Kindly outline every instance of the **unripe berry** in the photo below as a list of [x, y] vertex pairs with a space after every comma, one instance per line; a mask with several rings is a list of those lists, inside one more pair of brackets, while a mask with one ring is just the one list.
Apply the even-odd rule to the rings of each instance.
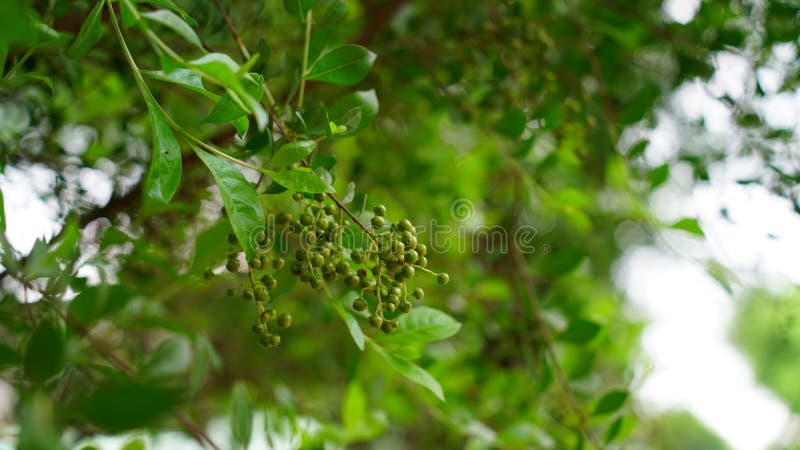
[[358, 276], [357, 276], [353, 274], [349, 274], [346, 278], [345, 276], [344, 282], [346, 286], [351, 288], [355, 287], [359, 284], [360, 280], [359, 280]]
[[368, 319], [369, 325], [375, 328], [376, 328], [380, 327], [383, 322], [382, 318], [376, 315], [370, 315]]
[[368, 305], [366, 301], [360, 298], [359, 298], [355, 300], [354, 301], [352, 305], [352, 306], [355, 311], [362, 311], [366, 310]]
[[412, 306], [411, 302], [407, 301], [402, 301], [399, 307], [399, 310], [403, 313], [408, 313], [412, 310]]
[[392, 327], [394, 328], [398, 328], [400, 324], [399, 325], [399, 320], [395, 319], [393, 319], [389, 321]]
[[337, 208], [334, 204], [330, 204], [330, 203], [325, 206], [324, 210], [327, 215], [334, 215], [336, 212]]
[[240, 265], [238, 258], [229, 258], [226, 264], [226, 269], [230, 272], [238, 272]]
[[311, 285], [314, 289], [321, 290], [325, 287], [325, 281], [319, 278], [316, 278], [312, 280]]
[[297, 249], [294, 255], [296, 260], [299, 261], [303, 261], [305, 260], [307, 256], [307, 252], [306, 251], [301, 249]]
[[256, 236], [256, 240], [258, 244], [263, 245], [265, 242], [266, 244], [266, 233], [263, 231], [259, 231]]
[[260, 270], [262, 267], [262, 263], [261, 258], [257, 255], [253, 255], [249, 262], [249, 266], [253, 269], [256, 270]]
[[263, 302], [267, 300], [268, 298], [269, 293], [266, 287], [264, 286], [257, 286], [254, 292], [255, 300], [259, 302]]
[[282, 314], [278, 316], [277, 321], [278, 326], [281, 328], [285, 329], [291, 326], [292, 320], [292, 318], [290, 314], [286, 313], [282, 313]]
[[238, 240], [235, 234], [231, 233], [227, 235], [227, 240], [229, 244], [233, 245], [237, 244]]
[[271, 347], [275, 347], [279, 345], [281, 341], [281, 339], [279, 335], [271, 335], [269, 338], [269, 346]]
[[414, 250], [408, 250], [404, 255], [404, 259], [405, 263], [410, 264], [412, 264], [416, 263], [419, 258], [417, 252]]
[[416, 288], [413, 293], [413, 297], [418, 300], [419, 300], [423, 299], [424, 295], [424, 290], [421, 288]]
[[444, 285], [448, 283], [449, 281], [449, 275], [446, 273], [443, 272], [437, 275], [437, 279], [438, 283]]
[[411, 222], [407, 219], [404, 219], [399, 222], [397, 226], [399, 231], [407, 231], [411, 232], [414, 228]]
[[427, 252], [427, 246], [424, 244], [418, 244], [415, 249], [418, 253], [420, 257], [422, 257], [426, 256]]
[[298, 202], [302, 201], [303, 199], [303, 194], [300, 192], [295, 192], [293, 195], [293, 199]]
[[277, 224], [282, 226], [286, 225], [290, 223], [292, 219], [292, 217], [289, 213], [285, 212], [282, 212], [277, 215], [276, 220]]
[[269, 338], [266, 336], [261, 336], [259, 339], [259, 344], [265, 347], [269, 347], [271, 346], [270, 342], [270, 338]]
[[314, 194], [314, 199], [318, 202], [323, 202], [325, 198], [325, 195], [321, 193], [318, 193]]
[[415, 274], [415, 269], [411, 266], [406, 266], [402, 269], [404, 277], [408, 279], [412, 278]]
[[383, 204], [379, 204], [375, 206], [373, 210], [375, 215], [378, 216], [385, 216], [386, 212], [386, 208]]
[[365, 289], [372, 289], [375, 287], [376, 283], [374, 279], [364, 278], [363, 277], [360, 281], [360, 286]]
[[283, 258], [277, 257], [279, 258], [274, 259], [272, 264], [273, 268], [277, 269], [281, 269], [285, 265], [285, 261]]
[[343, 261], [339, 261], [335, 266], [335, 271], [340, 274], [344, 274], [348, 273], [350, 269], [348, 264], [347, 263]]
[[394, 328], [391, 325], [389, 321], [385, 321], [381, 324], [380, 328], [382, 332], [386, 334], [390, 334], [394, 332]]
[[380, 216], [373, 216], [371, 220], [371, 222], [372, 226], [376, 228], [380, 228], [384, 226], [385, 224], [385, 220]]
[[313, 218], [311, 215], [306, 213], [307, 214], [302, 214], [299, 219], [301, 224], [305, 226], [311, 225], [313, 222]]
[[277, 313], [276, 309], [270, 308], [266, 308], [262, 314], [261, 316], [264, 322], [268, 322], [272, 320], [276, 317]]
[[395, 311], [397, 308], [396, 304], [394, 303], [387, 303], [385, 306], [386, 309], [390, 312], [395, 312]]
[[242, 298], [247, 301], [252, 301], [254, 298], [254, 293], [253, 289], [249, 288], [247, 288], [243, 291], [242, 296]]
[[417, 265], [424, 268], [425, 267], [427, 266], [428, 262], [427, 258], [423, 256], [422, 256], [417, 260], [416, 265]]
[[319, 254], [314, 254], [311, 258], [311, 262], [314, 267], [321, 267], [325, 262], [325, 260], [323, 256]]

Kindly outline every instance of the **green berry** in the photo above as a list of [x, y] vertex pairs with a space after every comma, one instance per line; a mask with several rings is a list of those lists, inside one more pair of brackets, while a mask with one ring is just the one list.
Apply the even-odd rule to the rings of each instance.
[[267, 309], [260, 314], [260, 322], [263, 323], [267, 323], [271, 320], [271, 316], [268, 312]]
[[337, 208], [334, 204], [330, 204], [330, 203], [325, 206], [324, 210], [327, 215], [333, 215], [336, 213], [337, 209]]
[[395, 319], [393, 319], [389, 321], [392, 327], [394, 328], [398, 328], [400, 324], [399, 325], [399, 320]]
[[293, 195], [293, 199], [297, 202], [299, 202], [303, 200], [303, 194], [300, 192], [295, 192]]
[[376, 216], [385, 216], [386, 212], [386, 208], [383, 204], [379, 204], [375, 206], [373, 211]]
[[383, 322], [382, 318], [376, 315], [370, 315], [368, 319], [369, 325], [375, 328], [376, 328], [380, 327]]
[[394, 332], [394, 328], [391, 325], [390, 321], [384, 321], [380, 326], [381, 331], [386, 334], [390, 334]]
[[264, 286], [257, 286], [254, 292], [255, 299], [259, 302], [263, 302], [267, 300], [269, 295], [269, 293], [268, 289]]
[[227, 240], [229, 244], [233, 245], [237, 244], [238, 240], [235, 234], [231, 233], [227, 235]]
[[353, 274], [349, 274], [349, 275], [345, 277], [344, 282], [346, 286], [351, 288], [355, 287], [359, 284], [360, 280], [359, 280], [358, 276], [357, 276]]
[[265, 242], [266, 244], [266, 233], [262, 231], [261, 231], [257, 233], [256, 238], [258, 244], [263, 245]]
[[411, 302], [407, 301], [402, 301], [399, 307], [399, 310], [403, 313], [408, 313], [412, 310], [412, 306]]
[[306, 251], [301, 249], [297, 249], [294, 255], [296, 260], [298, 261], [302, 261], [306, 260], [307, 255]]
[[260, 270], [262, 267], [262, 263], [261, 259], [259, 255], [253, 255], [249, 262], [249, 266], [253, 269], [256, 270]]
[[412, 294], [415, 299], [420, 300], [424, 298], [424, 291], [422, 288], [418, 288], [414, 290], [413, 294]]
[[348, 273], [350, 269], [348, 264], [347, 263], [343, 261], [339, 261], [335, 266], [335, 271], [340, 274], [344, 274]]
[[366, 301], [360, 298], [359, 298], [355, 300], [354, 301], [352, 305], [352, 306], [355, 311], [362, 311], [366, 310], [368, 305], [367, 305]]
[[373, 279], [369, 278], [361, 278], [360, 281], [360, 286], [365, 289], [372, 289], [375, 287], [376, 283], [377, 282]]
[[449, 281], [449, 275], [446, 273], [443, 272], [437, 275], [437, 279], [438, 283], [444, 285], [448, 283]]
[[283, 329], [289, 328], [290, 327], [292, 322], [292, 318], [290, 314], [286, 313], [282, 313], [282, 314], [278, 316], [277, 321], [278, 326]]
[[300, 216], [300, 223], [305, 226], [311, 225], [314, 221], [312, 216], [309, 214], [305, 213]]
[[403, 276], [408, 279], [412, 278], [415, 274], [415, 269], [411, 266], [404, 266], [402, 270]]
[[252, 301], [254, 298], [254, 292], [252, 288], [247, 288], [243, 291], [242, 296], [242, 298], [247, 301]]
[[270, 342], [270, 338], [269, 338], [266, 336], [261, 336], [259, 339], [260, 346], [261, 345], [265, 347], [269, 347], [271, 346]]
[[415, 250], [408, 250], [404, 255], [404, 261], [408, 264], [412, 264], [416, 263], [418, 259], [419, 259], [418, 254]]
[[415, 249], [418, 253], [419, 256], [422, 257], [426, 256], [427, 252], [427, 246], [424, 244], [418, 244]]
[[269, 346], [271, 347], [275, 347], [279, 345], [281, 341], [281, 339], [279, 335], [271, 335], [269, 338]]
[[262, 314], [262, 318], [264, 322], [268, 322], [272, 320], [276, 317], [277, 313], [276, 309], [270, 308], [266, 308]]
[[325, 195], [321, 193], [318, 193], [314, 194], [314, 199], [318, 202], [323, 202], [325, 198]]
[[316, 278], [312, 280], [311, 285], [314, 289], [321, 290], [325, 287], [325, 283], [323, 279], [317, 278]]
[[290, 223], [292, 219], [292, 217], [289, 213], [285, 212], [282, 212], [277, 215], [276, 219], [276, 223], [280, 225], [286, 225]]
[[394, 303], [387, 303], [385, 306], [386, 309], [390, 312], [395, 312], [395, 311], [397, 308], [396, 304]]
[[226, 269], [230, 272], [238, 272], [240, 265], [238, 258], [229, 258], [226, 264]]
[[380, 216], [373, 216], [371, 220], [371, 223], [374, 228], [380, 228], [384, 226], [385, 224], [385, 220]]
[[320, 267], [325, 263], [325, 259], [322, 255], [318, 254], [314, 254], [310, 259], [311, 263], [314, 267]]
[[356, 249], [351, 252], [351, 258], [354, 263], [359, 264], [363, 261], [363, 252], [360, 250]]
[[427, 258], [423, 256], [422, 256], [417, 260], [416, 265], [417, 265], [424, 268], [425, 267], [427, 266], [428, 262]]
[[414, 228], [411, 222], [407, 219], [404, 219], [399, 222], [397, 226], [399, 231], [407, 231], [411, 232]]
[[273, 259], [273, 264], [272, 264], [274, 269], [280, 269], [285, 266], [285, 261], [284, 259], [279, 257], [274, 260]]

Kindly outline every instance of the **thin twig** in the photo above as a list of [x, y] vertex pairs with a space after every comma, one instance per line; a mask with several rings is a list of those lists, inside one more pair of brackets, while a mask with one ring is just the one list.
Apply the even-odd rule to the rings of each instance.
[[[578, 416], [578, 424], [582, 434], [587, 438], [596, 449], [604, 450], [604, 447], [588, 425], [588, 418], [583, 408], [576, 398], [560, 363], [548, 325], [544, 321], [533, 277], [523, 256], [515, 246], [510, 246], [514, 264], [527, 294], [532, 308], [534, 325], [539, 333], [547, 356], [550, 361], [558, 382], [567, 400], [569, 408]], [[515, 194], [519, 196], [519, 188]]]
[[297, 105], [298, 110], [302, 108], [304, 97], [306, 81], [306, 77], [310, 44], [312, 17], [312, 10], [308, 9], [306, 16], [306, 23], [304, 47], [301, 76], [301, 81]]

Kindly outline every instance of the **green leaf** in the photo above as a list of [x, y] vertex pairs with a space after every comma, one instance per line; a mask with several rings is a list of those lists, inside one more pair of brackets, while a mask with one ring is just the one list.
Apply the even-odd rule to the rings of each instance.
[[240, 448], [247, 448], [251, 439], [253, 418], [252, 407], [251, 401], [245, 388], [240, 382], [234, 388], [231, 415], [231, 430], [234, 443]]
[[628, 399], [629, 395], [628, 391], [624, 390], [614, 390], [608, 392], [601, 397], [596, 404], [593, 411], [593, 415], [598, 416], [612, 413], [620, 409]]
[[389, 353], [373, 341], [368, 341], [373, 349], [397, 372], [411, 381], [424, 387], [436, 395], [440, 400], [444, 401], [444, 395], [441, 386], [437, 380], [426, 371], [408, 360], [400, 358]]
[[142, 370], [142, 375], [144, 380], [156, 380], [179, 376], [185, 373], [188, 369], [192, 360], [192, 348], [191, 343], [187, 337], [179, 335], [164, 340], [156, 349], [151, 356]]
[[643, 119], [647, 112], [651, 110], [654, 104], [661, 92], [659, 86], [649, 81], [644, 87], [637, 92], [635, 97], [624, 106], [617, 117], [619, 124], [632, 124]]
[[90, 326], [95, 322], [120, 310], [127, 304], [130, 298], [130, 294], [124, 287], [117, 285], [113, 285], [101, 284], [101, 285], [89, 287], [76, 296], [69, 304], [68, 310], [69, 316], [86, 326]]
[[578, 320], [571, 321], [566, 330], [558, 336], [558, 339], [565, 342], [576, 343], [584, 343], [589, 341], [595, 337], [603, 327], [597, 323], [589, 320], [577, 319]]
[[197, 47], [204, 50], [202, 43], [193, 29], [186, 22], [186, 21], [171, 11], [166, 9], [160, 9], [158, 10], [144, 13], [141, 15], [149, 20], [165, 26], [173, 31]]
[[496, 127], [497, 131], [501, 134], [509, 138], [514, 139], [520, 136], [525, 129], [527, 122], [527, 116], [520, 108], [510, 108], [504, 112]]
[[365, 346], [365, 337], [361, 328], [356, 318], [343, 307], [343, 299], [338, 299], [333, 302], [334, 308], [343, 320], [345, 323], [355, 343], [359, 350], [363, 351]]
[[132, 2], [132, 0], [120, 0], [120, 10], [122, 18], [123, 24], [127, 27], [131, 27], [137, 25], [141, 20], [141, 15], [135, 3]]
[[338, 125], [343, 125], [347, 127], [347, 131], [336, 135], [342, 137], [353, 136], [359, 133], [373, 122], [379, 111], [379, 103], [374, 89], [354, 92], [333, 104], [328, 110], [329, 118]]
[[168, 82], [180, 85], [195, 92], [199, 93], [215, 101], [219, 100], [221, 97], [209, 91], [203, 86], [201, 77], [198, 73], [191, 69], [184, 68], [180, 68], [167, 73], [162, 71], [142, 70], [141, 73], [147, 77], [161, 81]]
[[148, 198], [153, 199], [165, 204], [169, 202], [177, 191], [181, 178], [182, 166], [180, 146], [172, 128], [158, 106], [148, 101], [148, 105], [153, 141], [153, 147], [150, 167], [145, 184], [145, 194]]
[[77, 59], [87, 53], [102, 37], [101, 17], [104, 0], [100, 0], [90, 12], [83, 24], [75, 40], [70, 47], [67, 53], [70, 58]]
[[302, 22], [304, 22], [308, 11], [311, 7], [313, 3], [313, 0], [283, 0], [284, 7], [289, 14], [298, 19]]
[[347, 388], [342, 406], [342, 419], [344, 427], [349, 431], [358, 431], [367, 421], [368, 407], [366, 395], [358, 382], [352, 380]]
[[541, 265], [540, 270], [543, 275], [563, 275], [573, 271], [581, 264], [586, 255], [582, 249], [574, 247], [571, 247], [558, 250], [549, 255], [544, 256], [541, 261]]
[[146, 448], [145, 442], [140, 438], [135, 439], [131, 440], [124, 444], [120, 450], [145, 450]]
[[195, 244], [194, 255], [191, 267], [190, 272], [195, 274], [202, 273], [209, 268], [220, 264], [225, 258], [229, 245], [226, 239], [227, 235], [233, 231], [229, 222], [223, 219], [212, 226], [202, 231], [197, 237]]
[[197, 26], [198, 24], [196, 20], [189, 16], [187, 12], [178, 6], [171, 0], [136, 0], [137, 3], [147, 3], [164, 8], [167, 8], [177, 13], [191, 26]]
[[5, 233], [6, 229], [6, 224], [4, 206], [4, 200], [2, 191], [0, 189], [0, 233]]
[[661, 185], [668, 180], [670, 172], [670, 168], [668, 164], [664, 164], [655, 168], [650, 172], [649, 177], [650, 188], [653, 189]]
[[222, 84], [222, 85], [235, 90], [240, 86], [238, 74], [240, 67], [237, 63], [226, 54], [220, 53], [210, 53], [189, 62], [190, 66], [195, 69]]
[[394, 333], [380, 338], [388, 342], [406, 344], [423, 343], [427, 343], [448, 338], [456, 334], [461, 329], [461, 324], [456, 320], [447, 314], [439, 310], [425, 306], [421, 306], [414, 309], [409, 313], [400, 318], [400, 327], [396, 329]]
[[683, 218], [671, 225], [671, 228], [682, 230], [694, 235], [701, 237], [705, 237], [705, 235], [697, 220], [692, 218]]
[[273, 157], [267, 163], [269, 167], [273, 167], [282, 168], [299, 162], [311, 154], [317, 147], [317, 143], [312, 140], [302, 140], [288, 143], [279, 148]]
[[[242, 109], [233, 99], [229, 92], [222, 96], [214, 107], [209, 113], [205, 121], [211, 123], [226, 123], [247, 115], [248, 112]], [[261, 99], [263, 92], [262, 84], [263, 80], [262, 76], [258, 74], [249, 74], [241, 80], [243, 88], [251, 97], [257, 101]]]
[[318, 193], [335, 192], [332, 186], [323, 180], [315, 173], [307, 168], [297, 168], [291, 170], [276, 172], [270, 172], [269, 175], [275, 182], [288, 189], [306, 193]]
[[62, 370], [65, 362], [65, 343], [64, 332], [60, 324], [45, 319], [40, 322], [30, 338], [24, 355], [23, 364], [24, 373], [27, 378], [38, 383], [43, 382]]
[[256, 235], [264, 229], [265, 217], [263, 208], [254, 188], [237, 169], [224, 160], [194, 147], [195, 152], [198, 156], [210, 170], [217, 184], [233, 230], [246, 254], [248, 259], [253, 255], [257, 246]]
[[86, 420], [102, 428], [116, 432], [139, 427], [155, 422], [161, 417], [172, 410], [176, 406], [182, 395], [178, 390], [162, 387], [158, 387], [132, 382], [128, 380], [123, 380], [97, 389], [86, 399], [77, 406], [74, 411], [84, 416]]
[[305, 79], [319, 81], [342, 85], [352, 85], [358, 83], [369, 71], [376, 58], [376, 54], [361, 46], [350, 44], [341, 45], [321, 54], [308, 71]]
[[649, 144], [649, 140], [644, 139], [639, 141], [632, 146], [628, 151], [626, 156], [629, 160], [643, 155], [646, 149]]

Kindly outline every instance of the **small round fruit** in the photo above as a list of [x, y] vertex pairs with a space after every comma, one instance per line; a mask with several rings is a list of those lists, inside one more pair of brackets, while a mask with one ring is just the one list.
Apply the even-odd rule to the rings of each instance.
[[438, 283], [444, 285], [448, 283], [449, 281], [449, 275], [446, 273], [442, 272], [437, 275], [437, 279]]
[[351, 252], [351, 258], [354, 263], [360, 264], [363, 260], [363, 253], [361, 250], [357, 249]]
[[235, 234], [231, 233], [227, 235], [227, 240], [229, 244], [234, 245], [238, 242], [238, 240]]
[[355, 300], [354, 301], [352, 305], [352, 306], [355, 311], [359, 311], [360, 312], [366, 310], [368, 305], [367, 305], [366, 301], [360, 298], [359, 298]]
[[383, 217], [386, 213], [386, 208], [383, 204], [379, 204], [375, 206], [373, 210], [375, 215]]
[[351, 274], [347, 276], [346, 276], [344, 280], [344, 282], [346, 286], [351, 288], [355, 287], [359, 284], [360, 280], [359, 280], [358, 276], [354, 275], [355, 274]]
[[293, 195], [293, 199], [298, 202], [302, 201], [303, 199], [303, 194], [300, 192], [295, 192]]
[[311, 262], [314, 267], [320, 267], [325, 263], [325, 259], [322, 255], [318, 254], [314, 254], [311, 258]]
[[348, 264], [347, 263], [343, 261], [339, 261], [335, 266], [335, 271], [340, 274], [344, 274], [348, 273], [350, 269]]
[[427, 252], [427, 246], [424, 244], [418, 244], [415, 249], [418, 253], [420, 257], [422, 257], [426, 256]]
[[323, 202], [325, 198], [325, 195], [321, 193], [318, 193], [314, 194], [314, 199], [318, 202]]
[[271, 347], [275, 347], [279, 345], [281, 341], [281, 339], [279, 335], [271, 335], [269, 338], [269, 346]]
[[380, 327], [383, 322], [382, 318], [374, 314], [369, 316], [368, 321], [371, 327], [377, 328]]
[[336, 212], [337, 208], [334, 204], [330, 204], [330, 203], [325, 206], [324, 210], [327, 215], [334, 215]]
[[265, 347], [271, 347], [270, 340], [270, 338], [266, 336], [261, 336], [259, 339], [259, 344]]
[[390, 334], [394, 332], [394, 327], [392, 327], [390, 321], [385, 321], [381, 324], [380, 328], [382, 332], [386, 334]]
[[240, 264], [237, 258], [232, 258], [227, 261], [226, 265], [226, 269], [230, 272], [238, 272], [239, 268], [240, 268]]
[[403, 231], [407, 231], [411, 232], [414, 228], [413, 224], [407, 219], [402, 219], [398, 224], [398, 230]]
[[371, 223], [373, 227], [377, 228], [381, 228], [385, 225], [385, 221], [382, 216], [373, 216], [371, 220]]
[[279, 257], [275, 259], [274, 258], [272, 265], [274, 269], [279, 269], [283, 268], [285, 264], [285, 260], [283, 258]]
[[258, 286], [255, 290], [254, 292], [255, 300], [259, 302], [263, 302], [267, 300], [269, 295], [268, 289], [264, 286]]
[[412, 305], [410, 301], [404, 300], [404, 301], [400, 303], [399, 310], [403, 313], [408, 313], [412, 310]]
[[279, 315], [277, 319], [277, 323], [280, 328], [285, 329], [290, 327], [292, 322], [292, 318], [290, 314], [286, 313], [283, 313]]
[[424, 268], [425, 267], [427, 266], [428, 262], [427, 258], [423, 256], [422, 256], [417, 260], [416, 265], [417, 265]]

